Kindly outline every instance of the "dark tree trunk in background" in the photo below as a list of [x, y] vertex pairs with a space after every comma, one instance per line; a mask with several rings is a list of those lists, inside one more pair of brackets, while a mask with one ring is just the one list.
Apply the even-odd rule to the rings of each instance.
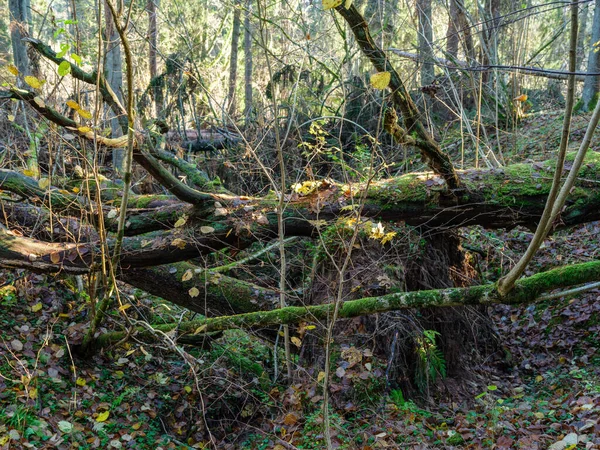
[[235, 5], [232, 28], [231, 52], [230, 63], [229, 85], [228, 88], [228, 102], [227, 109], [230, 114], [234, 114], [236, 109], [236, 95], [237, 73], [238, 48], [241, 20], [241, 6], [238, 0]]
[[[481, 65], [486, 65], [495, 64], [497, 61], [497, 42], [498, 28], [500, 21], [500, 11], [500, 0], [486, 0], [482, 16], [484, 20], [484, 24], [482, 28]], [[482, 75], [484, 83], [488, 81], [490, 72], [483, 72]]]
[[245, 100], [244, 113], [246, 120], [249, 120], [252, 112], [252, 96], [253, 92], [252, 83], [252, 72], [253, 68], [252, 51], [252, 43], [251, 24], [250, 20], [251, 14], [252, 0], [246, 0], [246, 8], [244, 14], [244, 44], [245, 66], [244, 80], [245, 86]]
[[449, 0], [449, 17], [447, 33], [447, 46], [446, 51], [448, 55], [454, 58], [458, 58], [459, 44], [461, 41], [464, 52], [465, 59], [468, 63], [472, 63], [475, 57], [471, 30], [464, 11], [464, 5], [462, 0]]
[[[149, 72], [151, 80], [153, 80], [158, 76], [157, 65], [157, 10], [159, 6], [159, 0], [148, 0], [147, 9], [149, 18], [148, 35], [149, 50], [148, 55]], [[156, 92], [156, 88], [153, 96], [155, 107], [155, 114], [158, 116], [162, 108], [162, 100]]]
[[[123, 84], [122, 61], [119, 36], [116, 30], [112, 16], [107, 6], [105, 4], [105, 44], [104, 73], [107, 81], [121, 102], [123, 101]], [[113, 149], [112, 156], [113, 169], [117, 172], [121, 172], [124, 161], [124, 149]], [[109, 108], [107, 108], [107, 115], [110, 121], [112, 137], [119, 137], [123, 135], [117, 119]]]
[[420, 70], [421, 80], [421, 85], [428, 85], [432, 83], [435, 76], [434, 73], [434, 66], [432, 62], [433, 52], [431, 45], [433, 40], [432, 21], [432, 5], [431, 0], [417, 0], [416, 4], [418, 20], [418, 39], [419, 55], [421, 59], [421, 66]]
[[[596, 52], [596, 48], [593, 44], [600, 40], [600, 0], [596, 0], [593, 20], [591, 41], [589, 46], [589, 51], [587, 71], [589, 73], [598, 73], [600, 70], [600, 53]], [[597, 101], [600, 84], [600, 76], [587, 76], [585, 80], [582, 96], [582, 111], [589, 111], [593, 109]]]
[[21, 76], [29, 75], [31, 71], [30, 68], [30, 63], [25, 43], [21, 41], [25, 37], [29, 36], [29, 25], [31, 21], [30, 6], [30, 0], [9, 0], [10, 28], [10, 33], [12, 45], [14, 65], [17, 67]]
[[590, 11], [589, 4], [585, 3], [580, 6], [578, 37], [577, 45], [576, 64], [576, 70], [579, 71], [583, 70], [583, 63], [585, 58], [585, 54], [587, 47], [587, 40], [588, 36], [587, 31], [588, 16]]
[[446, 53], [453, 58], [457, 58], [458, 56], [459, 33], [458, 29], [460, 26], [458, 23], [457, 18], [458, 6], [455, 0], [450, 0], [448, 5], [449, 17], [446, 38], [447, 45], [446, 49]]

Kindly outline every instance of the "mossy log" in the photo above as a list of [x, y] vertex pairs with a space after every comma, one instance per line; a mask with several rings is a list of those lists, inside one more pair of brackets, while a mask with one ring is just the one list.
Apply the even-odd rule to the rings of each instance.
[[[406, 292], [400, 292], [379, 296], [346, 301], [339, 308], [339, 318], [348, 318], [384, 312], [411, 308], [452, 307], [470, 305], [489, 305], [498, 303], [509, 304], [521, 304], [535, 302], [541, 295], [551, 291], [600, 280], [600, 261], [589, 262], [560, 267], [519, 280], [512, 291], [505, 296], [500, 295], [495, 284], [482, 285], [464, 288], [452, 288]], [[326, 321], [331, 317], [334, 307], [333, 303], [299, 307], [293, 306], [267, 311], [260, 311], [243, 314], [197, 320], [170, 326], [177, 327], [180, 333], [209, 333], [231, 329], [244, 329], [268, 327], [275, 325], [319, 322]], [[107, 333], [103, 338], [105, 344], [118, 342], [125, 336], [121, 333]]]

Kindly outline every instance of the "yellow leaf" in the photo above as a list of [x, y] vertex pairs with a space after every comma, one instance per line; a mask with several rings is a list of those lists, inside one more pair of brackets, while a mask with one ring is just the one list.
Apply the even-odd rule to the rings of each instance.
[[179, 248], [179, 249], [183, 249], [186, 247], [186, 243], [183, 239], [179, 238], [175, 238], [171, 243], [171, 246], [175, 246]]
[[373, 88], [382, 90], [388, 87], [391, 79], [391, 73], [386, 71], [384, 72], [379, 72], [372, 75], [370, 79], [370, 83]]
[[116, 370], [118, 371], [113, 372], [113, 375], [118, 379], [120, 379], [124, 377], [124, 372], [120, 370]]
[[105, 411], [101, 413], [100, 413], [96, 419], [96, 422], [105, 422], [108, 418], [110, 414], [110, 412], [109, 411]]
[[395, 237], [397, 233], [395, 232], [387, 232], [381, 239], [381, 244], [383, 245], [390, 241]]
[[199, 295], [199, 291], [196, 287], [192, 287], [188, 292], [189, 296], [193, 298], [197, 297]]
[[28, 395], [30, 399], [36, 399], [38, 394], [37, 388], [33, 387], [29, 389]]
[[343, 0], [322, 0], [322, 5], [324, 10], [326, 10], [334, 8], [340, 5], [341, 5]]
[[10, 64], [7, 68], [9, 72], [15, 76], [19, 75], [19, 71], [15, 65]]
[[187, 222], [188, 216], [186, 215], [184, 215], [178, 219], [174, 225], [175, 228], [178, 228], [183, 226]]
[[50, 255], [51, 262], [54, 264], [59, 264], [61, 261], [61, 257], [59, 252], [52, 252]]
[[79, 132], [84, 134], [92, 131], [92, 128], [90, 127], [85, 126], [81, 126], [76, 129], [79, 131]]
[[31, 311], [33, 312], [37, 312], [41, 310], [42, 308], [42, 304], [39, 302], [37, 303], [31, 307]]
[[193, 275], [193, 271], [190, 269], [188, 269], [183, 275], [181, 281], [182, 279], [182, 283], [183, 282], [187, 281], [191, 279]]
[[76, 383], [77, 385], [82, 387], [86, 385], [86, 380], [82, 378], [77, 378]]
[[80, 192], [80, 188], [78, 187], [73, 187], [72, 190], [72, 192], [77, 194], [78, 193]]
[[34, 171], [27, 169], [26, 169], [22, 171], [23, 175], [30, 177], [36, 176], [35, 175]]
[[321, 371], [321, 373], [320, 371], [317, 378], [317, 382], [319, 382], [319, 383], [324, 380], [325, 376], [325, 372]]
[[68, 100], [66, 103], [66, 105], [72, 109], [77, 110], [81, 109], [79, 104], [76, 102], [72, 100]]
[[200, 231], [204, 234], [206, 234], [214, 232], [216, 230], [212, 227], [208, 226], [202, 226], [201, 228], [200, 226]]
[[118, 309], [119, 311], [123, 312], [132, 306], [130, 303], [125, 304], [121, 305]]
[[11, 114], [10, 113], [7, 117], [10, 122], [14, 122], [15, 118], [15, 116]]
[[541, 382], [543, 379], [544, 378], [540, 375], [538, 375], [537, 377], [536, 375], [535, 381], [537, 382]]
[[290, 339], [293, 344], [299, 348], [301, 347], [302, 341], [298, 337], [294, 336]]
[[316, 328], [316, 326], [314, 325], [306, 325], [305, 328], [305, 330], [311, 330]]
[[185, 393], [186, 391], [188, 394], [192, 392], [192, 388], [189, 386], [184, 386]]
[[88, 111], [83, 109], [78, 109], [77, 112], [82, 118], [86, 119], [90, 119], [92, 118], [92, 114]]
[[345, 9], [349, 9], [350, 8], [352, 4], [352, 0], [346, 0], [345, 4], [344, 5]]
[[134, 430], [138, 430], [141, 426], [141, 422], [139, 422], [134, 424], [133, 423], [132, 428]]
[[49, 187], [50, 185], [50, 180], [47, 178], [40, 178], [38, 182], [38, 186], [42, 189], [45, 189]]
[[24, 76], [24, 81], [31, 87], [35, 89], [40, 89], [42, 86], [44, 82], [33, 76]]

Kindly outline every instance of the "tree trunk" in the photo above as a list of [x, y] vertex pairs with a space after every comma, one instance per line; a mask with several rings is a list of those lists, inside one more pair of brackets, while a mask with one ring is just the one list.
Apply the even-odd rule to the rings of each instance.
[[29, 26], [31, 21], [30, 6], [30, 0], [9, 0], [10, 28], [14, 64], [19, 71], [21, 77], [31, 74], [29, 59], [26, 46], [22, 39], [29, 36]]
[[[158, 32], [157, 27], [157, 11], [159, 6], [160, 0], [148, 0], [147, 7], [149, 21], [148, 30], [148, 38], [149, 48], [148, 55], [149, 73], [151, 81], [156, 79], [158, 74], [157, 67], [157, 36]], [[162, 102], [160, 96], [154, 92], [153, 96], [154, 100], [156, 117], [158, 117], [162, 109]]]
[[247, 121], [249, 120], [252, 114], [252, 97], [253, 93], [252, 80], [252, 72], [253, 68], [252, 51], [251, 17], [252, 0], [246, 0], [246, 8], [244, 14], [244, 44], [245, 66], [244, 83], [245, 81], [245, 98], [244, 115]]
[[590, 10], [588, 3], [585, 3], [580, 6], [580, 15], [579, 24], [577, 45], [576, 70], [579, 71], [583, 70], [583, 64], [585, 57], [585, 51], [587, 47], [588, 36], [587, 32], [587, 28], [588, 18]]
[[[107, 82], [122, 104], [123, 98], [123, 84], [122, 61], [119, 36], [116, 30], [112, 16], [107, 6], [105, 4], [105, 45], [104, 72]], [[107, 116], [110, 122], [112, 138], [123, 137], [123, 132], [115, 115], [111, 109], [107, 107]], [[124, 150], [120, 148], [112, 150], [112, 158], [113, 168], [116, 175], [122, 171], [124, 162]]]
[[433, 40], [432, 21], [432, 5], [431, 0], [417, 0], [416, 4], [418, 21], [418, 45], [421, 62], [420, 74], [421, 76], [421, 85], [425, 86], [431, 84], [435, 76], [434, 69], [432, 44]]
[[238, 48], [241, 20], [241, 5], [239, 0], [234, 3], [234, 11], [232, 29], [231, 53], [230, 58], [230, 69], [228, 89], [228, 99], [227, 110], [229, 114], [234, 114], [236, 109], [236, 95], [237, 73]]
[[457, 15], [459, 8], [456, 0], [449, 0], [449, 9], [448, 7], [449, 15], [448, 24], [446, 36], [446, 51], [447, 55], [451, 57], [456, 59], [458, 56], [459, 32], [458, 28], [461, 26], [458, 24]]
[[467, 65], [472, 64], [475, 58], [471, 30], [464, 11], [464, 5], [462, 0], [449, 0], [449, 16], [447, 32], [447, 46], [446, 51], [449, 56], [455, 59], [458, 58], [459, 44], [461, 41]]
[[[497, 42], [498, 28], [500, 20], [499, 16], [500, 0], [485, 0], [484, 9], [482, 16], [484, 21], [482, 29], [481, 64], [485, 66], [497, 63]], [[490, 81], [489, 72], [482, 72], [483, 83]]]
[[[600, 53], [597, 52], [597, 47], [592, 45], [600, 40], [600, 0], [596, 0], [592, 26], [592, 33], [590, 45], [587, 70], [588, 74], [600, 72]], [[588, 76], [585, 81], [582, 95], [581, 106], [582, 111], [589, 111], [593, 110], [598, 100], [598, 96], [600, 85], [600, 76]]]

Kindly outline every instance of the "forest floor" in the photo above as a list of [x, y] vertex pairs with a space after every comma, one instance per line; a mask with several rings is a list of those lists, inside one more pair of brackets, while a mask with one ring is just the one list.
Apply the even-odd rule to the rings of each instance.
[[[77, 291], [74, 279], [37, 275], [19, 271], [0, 271], [0, 342], [0, 449], [100, 449], [113, 448], [162, 449], [211, 448], [205, 441], [211, 433], [219, 449], [324, 449], [318, 369], [299, 369], [295, 385], [272, 384], [272, 352], [262, 342], [239, 331], [227, 332], [207, 350], [177, 345], [166, 335], [160, 344], [126, 343], [85, 360], [75, 357], [68, 339], [81, 334], [86, 318], [86, 297]], [[369, 348], [347, 346], [335, 349], [332, 385], [334, 443], [340, 448], [368, 450], [378, 448], [424, 449], [432, 448], [563, 449], [600, 449], [600, 289], [585, 294], [517, 307], [498, 306], [491, 309], [494, 326], [507, 354], [504, 368], [483, 360], [467, 380], [448, 379], [440, 382], [455, 395], [411, 400], [385, 383], [386, 361], [374, 356]], [[463, 232], [466, 246], [479, 248], [481, 277], [493, 282], [525, 249], [532, 232], [521, 229], [494, 232], [473, 228]], [[531, 274], [558, 265], [600, 258], [600, 223], [591, 223], [576, 229], [562, 231], [547, 240], [529, 270]], [[506, 145], [517, 138], [521, 154], [507, 159], [540, 159], [557, 146], [561, 121], [558, 113], [546, 132], [536, 116], [524, 122], [518, 137], [507, 136]], [[134, 290], [125, 291], [131, 317], [157, 324], [180, 319], [186, 312]], [[118, 312], [106, 325], [112, 328], [118, 319]]]

